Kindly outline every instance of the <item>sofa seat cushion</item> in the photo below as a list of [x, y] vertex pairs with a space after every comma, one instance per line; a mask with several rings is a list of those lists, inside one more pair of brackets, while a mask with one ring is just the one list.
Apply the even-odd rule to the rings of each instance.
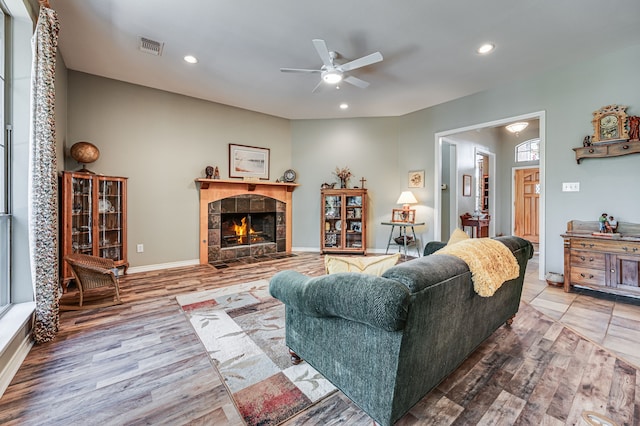
[[388, 269], [395, 265], [400, 257], [400, 253], [395, 254], [369, 257], [351, 257], [326, 255], [324, 260], [327, 274], [347, 272], [357, 272], [376, 276], [380, 276]]

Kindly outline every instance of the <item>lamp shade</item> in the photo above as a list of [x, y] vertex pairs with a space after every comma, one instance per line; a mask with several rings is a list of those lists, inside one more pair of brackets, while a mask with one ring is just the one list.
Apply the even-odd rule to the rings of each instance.
[[397, 201], [397, 204], [404, 204], [402, 205], [414, 204], [418, 202], [417, 200], [411, 191], [403, 191]]

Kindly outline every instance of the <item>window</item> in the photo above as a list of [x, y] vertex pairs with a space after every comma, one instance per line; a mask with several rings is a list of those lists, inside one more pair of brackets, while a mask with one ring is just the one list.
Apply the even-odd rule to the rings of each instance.
[[539, 159], [540, 140], [537, 138], [528, 140], [519, 144], [515, 148], [515, 160], [517, 163], [521, 162], [525, 162], [538, 161]]

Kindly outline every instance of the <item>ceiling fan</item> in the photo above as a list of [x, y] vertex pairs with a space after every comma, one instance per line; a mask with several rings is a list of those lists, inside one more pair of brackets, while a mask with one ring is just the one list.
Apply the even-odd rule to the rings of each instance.
[[376, 52], [344, 64], [336, 64], [335, 60], [339, 55], [333, 51], [329, 51], [324, 40], [314, 38], [313, 43], [315, 48], [322, 60], [323, 64], [320, 69], [281, 68], [281, 72], [317, 73], [321, 73], [321, 79], [312, 92], [314, 92], [319, 89], [323, 82], [330, 84], [337, 84], [343, 81], [360, 88], [365, 88], [369, 86], [368, 82], [350, 75], [345, 75], [345, 73], [382, 61], [383, 58], [380, 52]]

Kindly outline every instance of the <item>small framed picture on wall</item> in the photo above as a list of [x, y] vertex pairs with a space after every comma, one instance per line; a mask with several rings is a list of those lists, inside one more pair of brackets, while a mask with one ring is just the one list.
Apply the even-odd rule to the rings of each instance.
[[408, 171], [408, 187], [411, 188], [419, 188], [424, 187], [424, 181], [425, 171], [423, 170], [416, 170], [412, 171]]
[[464, 174], [463, 176], [462, 189], [462, 195], [466, 197], [470, 197], [471, 195], [472, 181], [472, 176], [470, 175]]

